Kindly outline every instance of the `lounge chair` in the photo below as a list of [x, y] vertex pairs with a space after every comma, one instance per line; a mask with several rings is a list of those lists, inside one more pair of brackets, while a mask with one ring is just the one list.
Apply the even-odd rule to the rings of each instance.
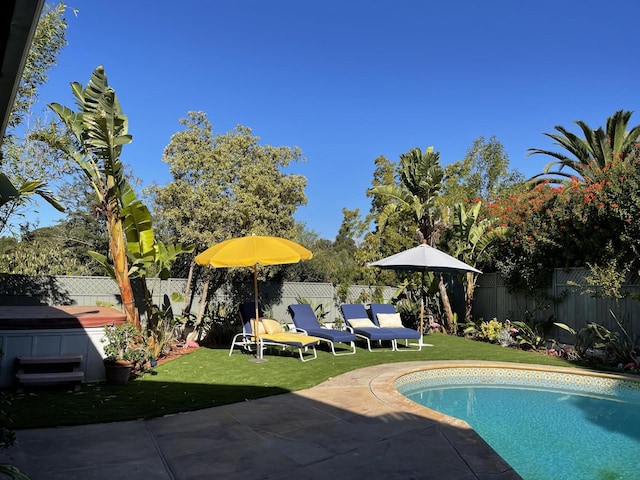
[[372, 351], [371, 346], [371, 342], [376, 341], [380, 344], [384, 341], [391, 342], [392, 351], [396, 349], [396, 339], [393, 333], [380, 328], [373, 323], [370, 319], [364, 305], [360, 304], [343, 304], [340, 308], [344, 319], [348, 329], [358, 337], [366, 341], [368, 350]]
[[413, 348], [404, 351], [420, 351], [423, 345], [422, 340], [422, 336], [418, 330], [405, 327], [402, 323], [400, 315], [396, 310], [394, 305], [390, 304], [370, 304], [369, 310], [371, 319], [377, 326], [386, 331], [392, 332], [396, 340], [396, 348], [399, 352], [397, 340], [405, 340], [405, 345], [409, 347], [409, 340], [418, 340], [417, 349]]
[[[246, 302], [239, 305], [239, 309], [243, 327], [242, 331], [233, 337], [229, 353], [230, 357], [235, 347], [240, 347], [245, 352], [252, 352], [256, 345], [255, 339], [251, 333], [251, 327], [248, 323], [251, 319], [255, 317], [255, 302]], [[258, 304], [259, 317], [264, 317], [264, 313], [261, 305]]]
[[[324, 328], [320, 324], [312, 308], [309, 304], [293, 304], [288, 306], [288, 310], [292, 318], [296, 331], [319, 338], [322, 342], [326, 342], [330, 346], [332, 354], [338, 356], [352, 354], [356, 354], [355, 340], [356, 342], [356, 335], [350, 331]], [[350, 345], [350, 350], [346, 352], [336, 353], [335, 346], [336, 342]]]
[[[266, 348], [271, 347], [279, 347], [283, 349], [289, 347], [297, 349], [302, 363], [317, 358], [316, 346], [321, 339], [315, 337], [298, 333], [284, 332], [280, 323], [276, 320], [264, 318], [264, 314], [260, 305], [257, 310], [260, 317], [256, 322], [255, 315], [255, 302], [246, 302], [240, 305], [240, 312], [243, 322], [243, 332], [234, 336], [229, 354], [233, 352], [234, 346], [238, 345], [249, 351], [255, 346], [257, 336], [258, 350], [258, 356], [261, 356]], [[307, 351], [309, 348], [312, 352], [312, 358], [304, 358], [303, 350]], [[252, 333], [256, 330], [256, 337]]]

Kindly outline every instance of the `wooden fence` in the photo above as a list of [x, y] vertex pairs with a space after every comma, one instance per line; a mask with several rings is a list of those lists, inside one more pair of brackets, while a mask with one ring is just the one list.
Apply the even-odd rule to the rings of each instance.
[[[637, 274], [629, 276], [622, 288], [624, 297], [616, 301], [595, 296], [585, 292], [587, 270], [579, 269], [562, 270], [558, 269], [553, 272], [551, 286], [540, 291], [514, 294], [509, 292], [497, 273], [480, 275], [475, 296], [473, 314], [476, 319], [521, 320], [536, 322], [562, 322], [577, 330], [590, 323], [598, 323], [613, 331], [619, 330], [616, 317], [631, 336], [640, 335], [640, 302], [635, 299], [640, 297], [640, 281]], [[119, 293], [115, 282], [107, 277], [33, 276], [3, 275], [0, 279], [0, 305], [69, 304], [85, 305], [108, 304], [118, 305]], [[332, 284], [288, 282], [282, 284], [260, 283], [260, 297], [274, 317], [288, 321], [287, 306], [303, 298], [315, 305], [322, 303], [328, 314], [325, 320], [331, 324], [340, 316], [336, 289]], [[149, 279], [149, 284], [155, 304], [160, 304], [165, 295], [170, 296], [174, 292], [185, 293], [186, 279], [170, 279], [163, 281]], [[215, 300], [221, 304], [234, 304], [240, 301], [253, 298], [252, 282], [245, 285], [228, 286], [215, 292]], [[362, 286], [351, 286], [346, 301], [353, 302], [375, 298], [377, 294], [374, 287]], [[461, 316], [463, 294], [459, 287], [454, 290], [451, 301]], [[381, 292], [383, 300], [390, 301], [395, 291], [394, 287], [384, 287]], [[195, 289], [191, 312], [196, 312], [200, 301], [199, 289]], [[173, 307], [175, 313], [183, 311], [185, 302], [174, 302]], [[562, 337], [562, 333], [555, 329], [554, 336]], [[142, 297], [138, 296], [138, 301], [142, 306]]]
[[[491, 319], [495, 317], [502, 322], [506, 319], [530, 321], [534, 323], [543, 323], [560, 322], [568, 325], [577, 331], [591, 323], [597, 323], [612, 331], [622, 332], [618, 321], [632, 338], [640, 335], [640, 283], [637, 273], [628, 276], [621, 289], [622, 299], [614, 300], [602, 297], [602, 289], [590, 286], [587, 281], [589, 271], [584, 269], [555, 269], [550, 287], [533, 292], [510, 293], [498, 274], [484, 274], [479, 277], [473, 312], [475, 318]], [[554, 337], [570, 342], [570, 338], [559, 329], [553, 329]]]

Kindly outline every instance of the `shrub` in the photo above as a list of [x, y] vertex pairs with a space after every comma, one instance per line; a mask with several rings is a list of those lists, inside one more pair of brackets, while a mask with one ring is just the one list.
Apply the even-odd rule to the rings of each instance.
[[494, 318], [488, 322], [485, 321], [480, 324], [480, 330], [478, 334], [478, 338], [492, 343], [497, 343], [499, 337], [501, 332], [504, 328], [504, 325], [495, 318]]

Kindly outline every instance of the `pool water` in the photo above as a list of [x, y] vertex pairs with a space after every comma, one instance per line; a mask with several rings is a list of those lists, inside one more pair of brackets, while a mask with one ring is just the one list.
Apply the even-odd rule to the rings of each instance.
[[428, 386], [428, 382], [420, 382], [413, 386], [409, 384], [399, 387], [399, 391], [412, 400], [429, 408], [466, 421], [481, 436], [526, 480], [564, 479], [603, 480], [640, 478], [640, 392], [621, 389], [616, 395], [592, 394], [565, 389], [518, 385], [485, 385], [481, 383], [467, 385], [461, 384]]

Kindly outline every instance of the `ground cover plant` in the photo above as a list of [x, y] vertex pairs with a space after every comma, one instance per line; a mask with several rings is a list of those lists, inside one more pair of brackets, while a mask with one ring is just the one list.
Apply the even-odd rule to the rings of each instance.
[[565, 360], [551, 356], [518, 350], [444, 334], [428, 335], [428, 342], [434, 347], [424, 347], [421, 352], [396, 352], [388, 351], [371, 353], [359, 347], [356, 355], [336, 357], [325, 351], [319, 351], [317, 360], [303, 363], [288, 354], [267, 354], [268, 362], [260, 364], [248, 362], [250, 356], [238, 352], [229, 357], [227, 348], [201, 348], [156, 367], [153, 371], [131, 381], [122, 388], [103, 384], [83, 385], [81, 391], [76, 393], [62, 389], [36, 389], [12, 398], [13, 428], [18, 429], [74, 425], [148, 418], [234, 403], [309, 388], [338, 375], [356, 369], [378, 364], [423, 360], [484, 360], [560, 366], [575, 366]]

